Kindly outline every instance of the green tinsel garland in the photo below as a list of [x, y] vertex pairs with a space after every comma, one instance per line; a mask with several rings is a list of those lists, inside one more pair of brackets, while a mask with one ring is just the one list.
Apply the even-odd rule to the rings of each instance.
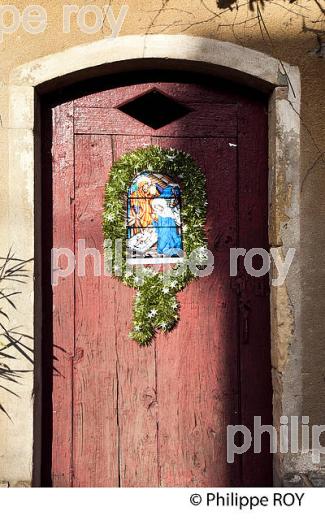
[[[169, 281], [165, 280], [162, 273], [147, 267], [126, 265], [126, 218], [128, 189], [136, 175], [145, 170], [165, 174], [172, 178], [174, 182], [179, 182], [182, 188], [182, 202], [181, 213], [183, 237], [183, 248], [187, 258], [195, 251], [199, 250], [198, 256], [203, 255], [206, 247], [206, 242], [204, 229], [207, 205], [205, 183], [205, 177], [193, 160], [190, 155], [172, 148], [166, 149], [156, 146], [150, 146], [127, 153], [114, 163], [110, 173], [110, 178], [105, 188], [105, 199], [103, 219], [103, 228], [105, 241], [104, 248], [106, 257], [115, 265], [115, 251], [114, 244], [117, 239], [123, 240], [121, 269], [113, 271], [114, 276], [130, 287], [137, 289], [133, 314], [133, 329], [129, 336], [141, 345], [146, 345], [150, 343], [157, 330], [170, 331], [175, 325], [179, 317], [179, 307], [176, 296], [196, 275], [191, 272], [189, 268], [182, 269], [182, 265], [175, 264], [170, 271]], [[108, 243], [112, 241], [112, 248]]]

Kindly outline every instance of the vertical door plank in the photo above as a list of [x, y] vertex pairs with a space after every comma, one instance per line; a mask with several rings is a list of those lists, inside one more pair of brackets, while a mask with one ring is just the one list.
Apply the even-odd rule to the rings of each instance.
[[[98, 260], [88, 254], [84, 265], [82, 258], [78, 259], [76, 276], [75, 335], [76, 353], [73, 364], [74, 390], [73, 406], [74, 410], [73, 434], [74, 486], [118, 486], [118, 445], [117, 402], [115, 305], [117, 282], [110, 277], [103, 275], [103, 244], [102, 221], [104, 188], [112, 162], [112, 151], [111, 138], [107, 136], [75, 136], [75, 210], [76, 250], [80, 252], [82, 246], [79, 240], [84, 240], [86, 248], [92, 248]], [[102, 274], [96, 272], [95, 267], [97, 260]]]
[[[52, 482], [54, 486], [65, 487], [71, 486], [72, 472], [72, 361], [74, 353], [74, 277], [71, 273], [68, 277], [59, 279], [59, 284], [53, 287], [53, 354], [54, 358], [53, 387], [53, 434], [52, 457]], [[65, 103], [53, 109], [53, 145], [52, 149], [53, 159], [53, 248], [68, 248], [73, 254], [74, 250], [74, 156], [73, 129], [73, 103]], [[59, 262], [61, 268], [66, 268], [66, 258], [62, 255]]]
[[[240, 348], [242, 421], [252, 432], [254, 427], [254, 417], [260, 416], [263, 424], [272, 425], [272, 393], [270, 347], [269, 283], [267, 274], [260, 278], [250, 276], [242, 268], [243, 283], [240, 298]], [[238, 124], [239, 206], [239, 236], [240, 246], [246, 248], [262, 248], [268, 251], [268, 175], [267, 152], [267, 113], [263, 102], [246, 100], [246, 102], [240, 105]], [[262, 444], [262, 454], [254, 453], [252, 449], [243, 455], [243, 479], [246, 486], [272, 486], [272, 456], [270, 452], [268, 434], [264, 434]], [[254, 268], [259, 268], [262, 262], [258, 261]]]
[[233, 485], [239, 481], [238, 465], [228, 465], [226, 459], [226, 437], [227, 425], [233, 423], [238, 412], [237, 375], [237, 309], [236, 294], [231, 288], [229, 276], [229, 247], [236, 242], [237, 177], [236, 148], [230, 147], [228, 139], [176, 139], [164, 138], [153, 141], [164, 147], [172, 146], [189, 153], [205, 173], [207, 180], [208, 210], [206, 230], [210, 249], [214, 255], [215, 267], [212, 274], [192, 282], [178, 297], [180, 304], [180, 321], [175, 330], [167, 335], [159, 334], [156, 341], [158, 374], [157, 390], [159, 423], [159, 460], [161, 468], [161, 486], [222, 486]]
[[[125, 487], [158, 486], [157, 446], [156, 389], [156, 364], [154, 347], [142, 348], [135, 342], [130, 340], [128, 336], [131, 327], [133, 299], [135, 295], [135, 291], [119, 283], [116, 301], [116, 313], [115, 320], [117, 348], [118, 406], [118, 418], [120, 438], [120, 486]], [[151, 144], [151, 139], [147, 137], [114, 137], [114, 161], [124, 154], [136, 148], [147, 146]]]

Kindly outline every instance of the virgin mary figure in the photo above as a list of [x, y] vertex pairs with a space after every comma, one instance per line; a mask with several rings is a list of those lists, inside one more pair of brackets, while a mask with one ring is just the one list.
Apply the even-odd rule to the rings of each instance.
[[180, 219], [179, 212], [169, 207], [166, 199], [162, 198], [157, 198], [152, 200], [152, 209], [154, 210], [155, 214], [153, 218], [153, 224], [157, 233], [157, 252], [162, 255], [169, 256], [175, 254], [175, 250], [180, 250], [182, 246], [181, 236], [178, 231], [178, 227], [180, 226]]

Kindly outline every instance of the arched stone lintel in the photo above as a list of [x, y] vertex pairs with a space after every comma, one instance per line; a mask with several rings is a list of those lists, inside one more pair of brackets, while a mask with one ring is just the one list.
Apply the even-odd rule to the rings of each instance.
[[[199, 70], [221, 75], [241, 83], [248, 83], [257, 82], [262, 89], [270, 90], [276, 86], [287, 86], [287, 79], [286, 75], [292, 67], [266, 54], [231, 43], [206, 38], [181, 35], [152, 35], [144, 36], [133, 35], [111, 39], [107, 38], [87, 44], [80, 45], [49, 56], [43, 57], [23, 65], [13, 70], [10, 76], [10, 85], [38, 87], [48, 84], [52, 81], [57, 82], [60, 77], [62, 84], [71, 82], [72, 75], [74, 83], [78, 78], [96, 76], [109, 71], [107, 66], [111, 64], [116, 71], [125, 70], [130, 70], [129, 63], [142, 66], [153, 59], [182, 62], [182, 68], [193, 71], [195, 64]], [[165, 63], [168, 68], [170, 63]]]

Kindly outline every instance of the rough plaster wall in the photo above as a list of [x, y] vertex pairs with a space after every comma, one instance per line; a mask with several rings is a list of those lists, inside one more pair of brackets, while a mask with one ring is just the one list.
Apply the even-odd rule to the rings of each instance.
[[[113, 0], [112, 4], [116, 14], [123, 3], [128, 3], [129, 11], [120, 35], [152, 33], [182, 33], [229, 41], [264, 52], [299, 67], [302, 78], [302, 151], [301, 160], [302, 192], [301, 251], [303, 291], [301, 324], [303, 337], [302, 363], [303, 381], [302, 393], [303, 399], [301, 413], [310, 416], [313, 423], [325, 424], [325, 414], [323, 404], [325, 397], [325, 350], [323, 345], [325, 305], [324, 263], [322, 257], [325, 244], [324, 223], [325, 212], [324, 195], [325, 187], [323, 153], [325, 149], [324, 63], [323, 52], [316, 38], [316, 33], [302, 28], [325, 29], [324, 24], [311, 22], [320, 20], [320, 9], [314, 1], [300, 0], [299, 5], [266, 3], [264, 8], [260, 7], [262, 22], [256, 18], [257, 11], [252, 11], [246, 6], [223, 11], [221, 17], [213, 15], [209, 10], [219, 13], [214, 0], [206, 0], [205, 5], [199, 0], [153, 0], [134, 0], [127, 2]], [[7, 158], [5, 151], [7, 147], [7, 137], [3, 129], [8, 126], [9, 116], [8, 112], [7, 87], [10, 71], [20, 65], [43, 56], [58, 52], [70, 47], [102, 38], [110, 34], [107, 23], [102, 31], [94, 35], [83, 34], [77, 27], [73, 17], [71, 34], [62, 34], [62, 6], [67, 2], [38, 0], [38, 4], [44, 6], [48, 13], [48, 26], [44, 34], [33, 36], [20, 29], [15, 35], [4, 36], [4, 42], [0, 46], [0, 114], [1, 200], [0, 213], [1, 223], [0, 236], [2, 253], [15, 241], [16, 247], [29, 241], [24, 235], [22, 223], [15, 223], [9, 234], [7, 225], [10, 212], [6, 204], [9, 189], [16, 189], [13, 182], [10, 188], [6, 178]], [[281, 359], [273, 360], [276, 367], [285, 365], [288, 352], [282, 351]], [[21, 10], [30, 3], [19, 0], [14, 5]], [[30, 386], [26, 385], [22, 391], [31, 400]], [[108, 1], [96, 0], [93, 4], [104, 6]], [[290, 316], [284, 316], [288, 328], [292, 324]], [[10, 427], [6, 424], [3, 431], [10, 436]], [[279, 370], [273, 376], [281, 380]], [[290, 186], [287, 193], [281, 194], [284, 198], [289, 196]], [[158, 11], [165, 3], [165, 11]], [[282, 224], [286, 218], [285, 214], [281, 216]], [[27, 474], [22, 467], [23, 478]], [[286, 300], [287, 295], [283, 293], [282, 297]], [[13, 399], [12, 408], [16, 407]]]

